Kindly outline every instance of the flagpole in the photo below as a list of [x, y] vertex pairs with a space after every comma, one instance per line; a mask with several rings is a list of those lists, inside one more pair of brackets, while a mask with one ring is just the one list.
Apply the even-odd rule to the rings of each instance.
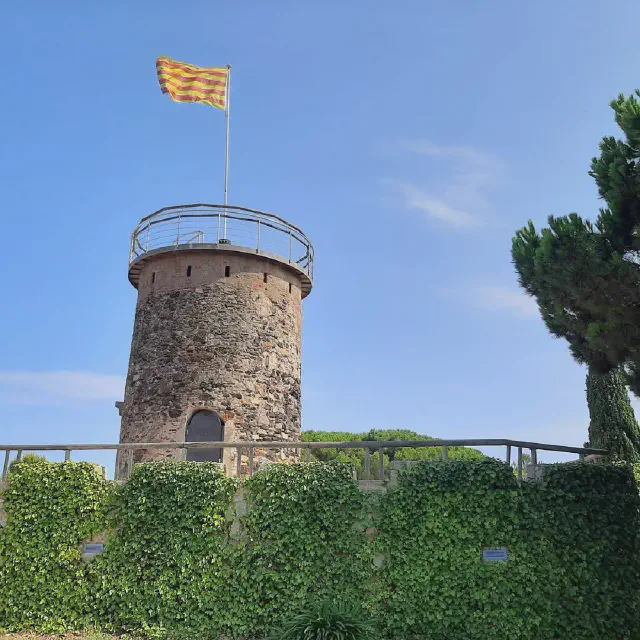
[[227, 216], [228, 194], [229, 164], [230, 136], [230, 100], [231, 78], [231, 65], [227, 65], [228, 72], [227, 76], [226, 97], [226, 106], [225, 110], [226, 122], [226, 143], [225, 166], [224, 202], [225, 207], [224, 212], [225, 217], [224, 222], [224, 228], [223, 237], [227, 240]]

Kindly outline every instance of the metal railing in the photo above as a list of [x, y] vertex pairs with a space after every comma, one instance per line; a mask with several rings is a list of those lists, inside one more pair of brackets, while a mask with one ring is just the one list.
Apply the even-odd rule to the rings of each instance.
[[314, 257], [313, 246], [302, 230], [276, 215], [241, 207], [210, 204], [190, 204], [163, 208], [142, 219], [132, 234], [129, 257], [130, 265], [143, 255], [154, 250], [175, 246], [201, 244], [228, 244], [253, 249], [258, 253], [271, 254], [297, 267], [313, 279]]
[[116, 444], [90, 444], [0, 445], [0, 451], [5, 451], [2, 480], [6, 480], [8, 475], [12, 451], [17, 453], [15, 460], [20, 461], [24, 452], [49, 451], [64, 452], [65, 461], [69, 461], [73, 451], [109, 451], [126, 452], [128, 459], [125, 465], [128, 474], [133, 467], [133, 455], [135, 450], [148, 449], [180, 449], [182, 459], [186, 459], [186, 450], [213, 448], [236, 448], [236, 471], [238, 476], [242, 475], [242, 458], [244, 450], [248, 452], [247, 471], [248, 476], [253, 475], [255, 468], [255, 449], [291, 449], [304, 452], [306, 461], [311, 461], [311, 451], [318, 449], [365, 449], [364, 472], [364, 480], [371, 480], [371, 459], [376, 451], [379, 458], [379, 481], [385, 481], [384, 449], [421, 448], [442, 448], [442, 459], [446, 462], [449, 458], [449, 447], [505, 447], [505, 462], [512, 464], [512, 450], [517, 450], [516, 470], [518, 478], [523, 479], [523, 449], [529, 449], [532, 464], [538, 464], [538, 451], [548, 451], [562, 453], [576, 453], [582, 461], [587, 455], [603, 456], [608, 454], [606, 450], [502, 439], [465, 439], [460, 440], [381, 441], [333, 442], [285, 442], [281, 441], [203, 442], [124, 443]]

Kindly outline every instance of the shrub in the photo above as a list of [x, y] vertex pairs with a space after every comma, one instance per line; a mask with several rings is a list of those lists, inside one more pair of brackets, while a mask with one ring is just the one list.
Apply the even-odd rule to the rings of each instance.
[[[321, 431], [306, 431], [302, 433], [302, 440], [306, 442], [351, 442], [374, 441], [430, 441], [432, 437], [404, 429], [388, 430], [379, 430], [373, 429], [366, 433], [361, 433]], [[435, 447], [397, 448], [389, 447], [383, 449], [384, 459], [384, 464], [386, 471], [385, 477], [389, 479], [390, 461], [395, 460], [418, 461], [428, 460], [433, 461], [442, 460], [443, 453], [441, 447]], [[336, 460], [354, 466], [358, 479], [363, 479], [365, 475], [365, 449], [312, 449], [312, 459], [323, 462]], [[449, 460], [478, 461], [487, 459], [485, 455], [477, 449], [465, 447], [450, 447], [448, 451]], [[377, 479], [380, 475], [380, 467], [379, 458], [377, 452], [370, 458], [370, 467], [371, 477]]]
[[271, 636], [272, 640], [372, 640], [376, 637], [374, 621], [358, 607], [332, 599], [328, 599], [320, 603], [304, 610], [284, 623], [281, 629], [274, 631]]

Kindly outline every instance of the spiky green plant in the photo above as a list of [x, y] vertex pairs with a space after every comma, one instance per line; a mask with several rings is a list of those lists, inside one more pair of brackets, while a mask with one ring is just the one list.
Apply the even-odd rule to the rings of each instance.
[[376, 637], [374, 621], [359, 608], [347, 603], [331, 599], [307, 608], [288, 620], [279, 628], [273, 631], [271, 635], [271, 640], [372, 640]]

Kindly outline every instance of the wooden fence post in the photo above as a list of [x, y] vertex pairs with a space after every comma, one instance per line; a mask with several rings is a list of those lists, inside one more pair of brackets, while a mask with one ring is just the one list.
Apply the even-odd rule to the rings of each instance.
[[3, 467], [2, 476], [2, 480], [5, 481], [7, 479], [10, 460], [10, 453], [11, 453], [9, 449], [7, 449], [5, 453], [4, 463]]

